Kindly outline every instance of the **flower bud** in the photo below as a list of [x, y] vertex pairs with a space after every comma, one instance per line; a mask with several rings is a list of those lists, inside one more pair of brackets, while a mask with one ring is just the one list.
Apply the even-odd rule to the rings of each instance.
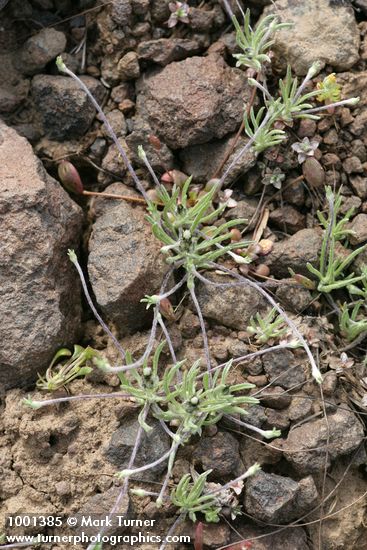
[[268, 266], [264, 264], [259, 264], [255, 269], [255, 274], [262, 277], [269, 277], [270, 273], [270, 270]]
[[150, 143], [156, 151], [159, 151], [161, 149], [162, 145], [160, 140], [156, 135], [150, 134], [148, 137]]
[[241, 233], [238, 228], [232, 228], [230, 232], [231, 236], [231, 241], [233, 242], [237, 242], [241, 241], [242, 236]]
[[79, 174], [77, 170], [73, 164], [68, 161], [62, 160], [58, 166], [58, 175], [62, 184], [68, 191], [72, 193], [82, 195], [84, 190], [82, 182]]
[[173, 320], [175, 319], [175, 315], [173, 307], [169, 299], [168, 298], [164, 298], [160, 301], [159, 306], [159, 308], [162, 315], [169, 320]]

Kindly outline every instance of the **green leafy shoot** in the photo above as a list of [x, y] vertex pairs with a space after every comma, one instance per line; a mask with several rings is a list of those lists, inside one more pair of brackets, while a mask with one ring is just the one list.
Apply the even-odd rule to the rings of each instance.
[[300, 89], [297, 77], [292, 77], [291, 67], [288, 65], [285, 78], [280, 80], [279, 83], [280, 97], [281, 101], [279, 102], [273, 100], [268, 104], [268, 108], [273, 107], [274, 111], [278, 113], [278, 119], [289, 124], [296, 118], [309, 118], [318, 120], [319, 116], [304, 113], [302, 112], [313, 107], [308, 101], [319, 93], [317, 90], [305, 94], [299, 93]]
[[[160, 357], [165, 341], [156, 348], [151, 367], [145, 362], [141, 373], [136, 369], [118, 373], [121, 383], [121, 390], [129, 394], [140, 408], [150, 404], [152, 416], [169, 423], [177, 428], [177, 441], [184, 442], [192, 435], [201, 433], [203, 426], [215, 424], [226, 414], [233, 414], [246, 415], [247, 411], [242, 405], [258, 404], [258, 399], [245, 395], [238, 395], [238, 393], [255, 387], [247, 382], [230, 386], [227, 382], [228, 375], [232, 364], [230, 361], [222, 370], [218, 369], [213, 376], [212, 386], [209, 381], [209, 375], [207, 371], [201, 378], [200, 360], [196, 361], [189, 369], [183, 371], [184, 361], [168, 366], [160, 377], [158, 371]], [[151, 427], [139, 417], [139, 422], [146, 431], [150, 431]], [[131, 363], [131, 357], [127, 356], [128, 364]]]
[[[244, 219], [233, 220], [211, 228], [209, 238], [201, 229], [219, 219], [227, 205], [223, 204], [217, 208], [213, 208], [213, 200], [219, 190], [218, 185], [214, 185], [208, 192], [199, 197], [195, 205], [189, 206], [189, 188], [192, 178], [188, 178], [182, 188], [174, 186], [170, 195], [162, 184], [158, 190], [159, 199], [163, 206], [162, 211], [155, 203], [150, 203], [148, 207], [149, 214], [147, 218], [151, 225], [153, 233], [164, 245], [161, 250], [167, 257], [167, 263], [183, 267], [188, 275], [188, 285], [192, 282], [194, 270], [201, 268], [209, 268], [209, 263], [215, 261], [220, 257], [234, 249], [240, 249], [248, 246], [249, 242], [230, 242], [231, 238], [230, 229], [246, 221]], [[247, 259], [236, 254], [237, 262], [247, 263]], [[215, 248], [215, 245], [224, 243], [230, 241], [221, 248]]]
[[323, 81], [318, 83], [317, 86], [318, 93], [317, 98], [318, 101], [328, 104], [340, 101], [341, 97], [341, 86], [337, 82], [335, 73], [332, 73], [325, 77]]
[[285, 336], [288, 331], [288, 327], [285, 327], [285, 322], [282, 316], [278, 314], [277, 310], [274, 307], [264, 318], [258, 313], [250, 319], [250, 324], [247, 328], [247, 332], [255, 337], [256, 342], [260, 344], [266, 343], [271, 340], [278, 340]]
[[[287, 138], [285, 131], [281, 129], [275, 129], [273, 126], [278, 118], [277, 112], [265, 119], [265, 108], [263, 107], [259, 109], [256, 115], [252, 107], [248, 116], [246, 111], [244, 117], [244, 126], [245, 132], [250, 139], [254, 139], [253, 148], [258, 154], [267, 149], [278, 145]], [[273, 104], [272, 109], [274, 110], [277, 104]], [[270, 116], [271, 111], [268, 112]]]
[[351, 313], [349, 311], [348, 304], [343, 304], [341, 307], [341, 313], [339, 321], [341, 335], [349, 341], [353, 341], [357, 338], [363, 333], [367, 333], [367, 317], [358, 318], [361, 306], [364, 305], [364, 300], [359, 300], [354, 306]]
[[278, 30], [292, 26], [290, 23], [280, 23], [277, 15], [269, 15], [260, 20], [255, 30], [250, 26], [250, 11], [248, 8], [244, 14], [242, 29], [235, 15], [232, 19], [236, 32], [236, 40], [237, 44], [242, 51], [242, 53], [232, 55], [237, 59], [236, 66], [239, 67], [243, 66], [254, 69], [258, 72], [262, 71], [263, 65], [272, 61], [266, 53], [274, 43], [272, 37]]
[[[142, 408], [146, 405], [156, 404], [161, 403], [163, 407], [168, 398], [166, 391], [169, 395], [171, 391], [170, 385], [179, 370], [183, 366], [184, 361], [176, 363], [173, 367], [166, 369], [161, 380], [158, 372], [160, 359], [163, 348], [167, 343], [164, 341], [159, 344], [154, 353], [152, 362], [152, 366], [148, 366], [148, 359], [145, 360], [140, 373], [137, 369], [130, 369], [127, 374], [123, 371], [118, 373], [121, 384], [120, 389], [131, 396], [138, 406]], [[153, 430], [144, 420], [141, 414], [138, 419], [140, 424], [146, 432]], [[126, 357], [126, 365], [132, 364], [132, 357], [127, 352]]]
[[361, 281], [365, 278], [365, 274], [358, 276], [354, 276], [354, 272], [346, 275], [345, 271], [353, 261], [366, 247], [366, 245], [359, 247], [343, 258], [337, 255], [336, 250], [336, 243], [351, 232], [343, 227], [349, 219], [350, 213], [348, 212], [342, 220], [338, 222], [337, 220], [341, 202], [341, 198], [340, 191], [335, 195], [330, 186], [326, 187], [326, 195], [329, 211], [327, 221], [321, 214], [320, 219], [322, 224], [325, 228], [322, 244], [319, 263], [319, 269], [317, 269], [309, 263], [307, 263], [307, 268], [318, 280], [317, 290], [320, 292], [328, 293], [334, 290], [345, 288], [357, 282]]
[[219, 522], [219, 515], [221, 508], [215, 495], [207, 495], [203, 494], [208, 475], [213, 471], [209, 470], [199, 475], [195, 481], [193, 481], [190, 474], [185, 474], [181, 479], [176, 487], [171, 491], [171, 500], [174, 505], [178, 507], [180, 513], [187, 515], [194, 523], [197, 519], [196, 514], [200, 513], [205, 516], [205, 521], [209, 523], [215, 523]]
[[212, 384], [210, 384], [209, 375], [206, 371], [202, 378], [202, 383], [199, 387], [200, 361], [196, 361], [191, 368], [183, 373], [181, 380], [176, 382], [172, 391], [170, 387], [173, 381], [173, 376], [177, 373], [171, 371], [165, 380], [165, 409], [161, 408], [163, 404], [159, 403], [159, 408], [155, 404], [153, 411], [156, 417], [179, 427], [180, 432], [186, 437], [190, 435], [201, 434], [203, 426], [215, 424], [226, 414], [233, 414], [246, 415], [247, 411], [242, 405], [258, 404], [257, 399], [247, 395], [235, 395], [239, 392], [255, 387], [247, 382], [230, 386], [227, 382], [228, 375], [232, 364], [230, 361], [222, 370], [222, 374], [218, 369], [214, 374]]
[[[86, 363], [90, 360], [99, 355], [96, 351], [89, 347], [85, 348], [75, 344], [73, 355], [68, 349], [64, 348], [60, 349], [55, 355], [50, 364], [44, 376], [39, 375], [36, 385], [39, 389], [50, 391], [54, 391], [66, 385], [76, 378], [87, 375], [92, 371], [92, 367], [86, 366]], [[59, 360], [66, 357], [70, 357], [65, 363], [58, 363]]]

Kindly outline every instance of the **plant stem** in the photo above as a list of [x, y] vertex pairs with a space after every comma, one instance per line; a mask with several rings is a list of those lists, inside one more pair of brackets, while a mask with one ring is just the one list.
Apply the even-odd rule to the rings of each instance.
[[[118, 495], [114, 504], [107, 517], [106, 525], [104, 525], [99, 533], [100, 536], [102, 536], [106, 530], [108, 525], [108, 520], [117, 512], [120, 505], [128, 490], [129, 479], [127, 476], [124, 480], [123, 485]], [[139, 447], [143, 430], [142, 426], [139, 424], [135, 442], [128, 464], [128, 468], [131, 469], [135, 461], [136, 457]], [[145, 421], [149, 411], [149, 405], [145, 404], [143, 411], [143, 422]], [[93, 550], [95, 543], [93, 543], [88, 546], [87, 550]]]
[[88, 196], [96, 196], [104, 198], [109, 198], [113, 199], [124, 200], [128, 202], [137, 203], [146, 205], [147, 204], [145, 199], [138, 197], [129, 196], [125, 195], [117, 195], [106, 193], [95, 192], [89, 191], [84, 190], [82, 194]]
[[107, 325], [103, 320], [95, 307], [88, 290], [84, 274], [77, 258], [74, 262], [73, 262], [78, 272], [82, 285], [85, 297], [86, 297], [88, 304], [92, 311], [95, 317], [103, 329], [106, 334], [111, 338], [123, 361], [125, 360], [125, 351], [117, 339], [113, 334]]
[[316, 364], [315, 360], [307, 343], [295, 324], [288, 316], [285, 312], [275, 301], [270, 294], [269, 294], [258, 284], [236, 273], [235, 273], [221, 265], [211, 262], [210, 261], [211, 266], [215, 269], [222, 271], [229, 274], [240, 281], [237, 283], [216, 283], [204, 277], [195, 270], [195, 276], [205, 283], [222, 288], [226, 288], [236, 286], [246, 285], [258, 291], [277, 311], [284, 319], [287, 324], [300, 342], [305, 350], [310, 362], [312, 371], [312, 375], [319, 384], [322, 382], [322, 376]]
[[[223, 169], [230, 156], [235, 148], [244, 129], [244, 122], [243, 118], [241, 124], [232, 143], [228, 149], [226, 153], [224, 158], [212, 177], [212, 179], [217, 178]], [[251, 95], [249, 103], [246, 109], [246, 115], [248, 116], [253, 105], [256, 95], [256, 87], [254, 87]], [[254, 77], [256, 79], [259, 77], [257, 72]]]
[[112, 127], [98, 102], [83, 81], [79, 77], [63, 64], [62, 72], [74, 79], [87, 95], [100, 116], [104, 124], [124, 162], [137, 188], [148, 203], [150, 202], [144, 188], [125, 151], [121, 145]]
[[212, 385], [211, 363], [209, 346], [208, 341], [205, 325], [205, 323], [201, 309], [195, 292], [194, 287], [190, 288], [190, 294], [198, 315], [199, 320], [202, 333], [203, 340], [204, 350], [207, 366], [207, 370], [209, 377], [209, 384]]

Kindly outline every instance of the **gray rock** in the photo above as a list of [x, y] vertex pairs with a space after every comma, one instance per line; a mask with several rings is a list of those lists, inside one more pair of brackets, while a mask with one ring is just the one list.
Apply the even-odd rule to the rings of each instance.
[[367, 197], [367, 178], [359, 175], [355, 175], [357, 176], [350, 176], [349, 178], [349, 182], [354, 192], [357, 194], [360, 199], [365, 200]]
[[[76, 534], [74, 530], [80, 529], [81, 522], [83, 518], [90, 516], [94, 519], [98, 520], [105, 519], [114, 505], [121, 491], [121, 487], [112, 487], [112, 488], [100, 494], [92, 495], [87, 501], [78, 511], [75, 515], [78, 520], [78, 526], [72, 530]], [[119, 526], [119, 522], [116, 515], [127, 517], [129, 517], [130, 507], [130, 498], [126, 495], [123, 499], [111, 520], [112, 525], [108, 526], [104, 534], [106, 536], [112, 536], [122, 534], [127, 528], [123, 526]], [[84, 533], [89, 537], [96, 536], [100, 532], [101, 526], [84, 526], [83, 529]]]
[[135, 79], [139, 77], [140, 73], [140, 69], [139, 65], [138, 56], [136, 52], [130, 51], [123, 56], [118, 63], [117, 68], [117, 72], [119, 77], [122, 81], [126, 81]]
[[[183, 171], [193, 176], [195, 182], [207, 182], [216, 172], [220, 167], [227, 153], [230, 149], [235, 139], [234, 135], [220, 140], [199, 145], [190, 146], [184, 149], [180, 153]], [[225, 187], [243, 175], [255, 164], [256, 156], [250, 148], [233, 166], [225, 181]], [[241, 137], [230, 156], [224, 165], [221, 173], [225, 172], [239, 152], [247, 143], [248, 139]], [[212, 162], [207, 162], [209, 158]]]
[[[108, 112], [106, 116], [117, 137], [125, 136], [127, 132], [127, 127], [125, 118], [122, 112], [117, 109], [113, 109], [112, 111]], [[111, 139], [110, 135], [104, 124], [101, 129], [103, 134], [106, 138]]]
[[349, 225], [349, 229], [351, 229], [354, 233], [350, 235], [349, 239], [352, 245], [361, 245], [367, 241], [367, 214], [358, 214]]
[[[51, 139], [60, 140], [77, 138], [83, 136], [89, 128], [95, 116], [95, 110], [85, 93], [78, 85], [75, 81], [70, 78], [62, 76], [42, 75], [36, 75], [32, 81], [32, 94], [36, 105], [42, 117], [45, 131]], [[90, 76], [81, 78], [99, 102], [103, 98], [104, 92], [103, 87], [97, 80]]]
[[288, 234], [293, 234], [302, 229], [305, 228], [306, 222], [306, 216], [298, 211], [297, 209], [290, 205], [284, 205], [280, 207], [273, 210], [270, 214], [269, 221], [276, 227], [284, 231], [285, 228]]
[[[327, 424], [323, 418], [305, 424], [290, 431], [284, 447], [285, 457], [299, 473], [304, 474], [319, 473], [325, 466], [325, 461], [327, 458], [327, 468], [330, 464], [330, 462], [341, 456], [346, 455], [354, 451], [362, 443], [364, 434], [362, 425], [354, 413], [350, 411], [340, 409], [333, 414], [329, 414]], [[328, 453], [326, 457], [326, 446], [327, 445]]]
[[322, 232], [316, 228], [310, 229], [302, 229], [289, 238], [279, 242], [274, 243], [273, 249], [270, 254], [262, 258], [263, 263], [269, 266], [271, 270], [271, 274], [278, 278], [285, 278], [290, 277], [289, 268], [293, 269], [295, 272], [312, 278], [310, 273], [306, 265], [308, 261], [317, 268], [319, 260], [319, 254], [321, 249], [322, 237]]
[[67, 41], [64, 33], [53, 28], [45, 28], [27, 40], [19, 53], [17, 64], [22, 72], [27, 75], [35, 74], [40, 71], [51, 61], [65, 50]]
[[137, 86], [138, 93], [137, 102], [137, 110], [140, 115], [147, 120], [155, 133], [170, 147], [176, 149], [208, 142], [214, 138], [220, 138], [236, 129], [239, 125], [244, 108], [251, 92], [244, 73], [239, 70], [228, 67], [222, 59], [214, 54], [207, 57], [194, 57], [178, 62], [174, 62], [160, 70], [151, 72], [138, 81]]
[[78, 246], [81, 229], [82, 215], [81, 209], [72, 201], [60, 185], [47, 174], [26, 140], [4, 124], [0, 122], [0, 161], [1, 263], [0, 271], [1, 287], [0, 311], [1, 309], [0, 394], [6, 388], [26, 385], [35, 380], [37, 373], [44, 370], [59, 347], [73, 344], [77, 339], [80, 326], [80, 292], [76, 272], [67, 257], [67, 250]]
[[301, 516], [312, 508], [317, 502], [318, 495], [316, 487], [311, 476], [302, 480], [298, 483], [290, 478], [280, 476], [275, 474], [271, 474], [260, 471], [256, 475], [249, 478], [246, 484], [246, 490], [244, 503], [247, 512], [257, 519], [265, 522], [280, 523], [287, 523]]
[[199, 465], [205, 471], [209, 469], [213, 470], [211, 475], [216, 479], [220, 479], [231, 474], [235, 477], [240, 474], [241, 459], [239, 453], [239, 444], [236, 438], [227, 432], [219, 432], [212, 437], [202, 437], [195, 449], [193, 456], [194, 464]]
[[[246, 285], [225, 287], [216, 287], [216, 286], [199, 282], [197, 285], [197, 295], [199, 303], [205, 318], [213, 320], [225, 326], [238, 330], [245, 330], [251, 317], [257, 312], [264, 312], [267, 307], [267, 303], [262, 296]], [[216, 283], [228, 283], [233, 282], [233, 278], [207, 273], [206, 277]]]
[[298, 286], [296, 287], [288, 285], [284, 285], [277, 289], [276, 294], [277, 297], [286, 310], [296, 313], [301, 313], [309, 306], [312, 301], [312, 295], [310, 291], [305, 288]]
[[179, 61], [196, 54], [200, 52], [201, 48], [198, 42], [192, 39], [174, 38], [160, 38], [162, 39], [144, 41], [139, 43], [137, 51], [139, 59], [156, 63], [159, 65], [164, 66], [174, 61]]
[[209, 11], [209, 10], [202, 9], [193, 7], [190, 7], [189, 17], [190, 21], [190, 27], [193, 31], [200, 32], [209, 32], [213, 30], [214, 23], [215, 19], [215, 14], [214, 10]]
[[29, 80], [24, 79], [22, 75], [15, 69], [13, 62], [13, 55], [6, 53], [4, 54], [0, 54], [0, 113], [6, 113], [14, 111], [27, 97], [29, 89]]
[[138, 156], [138, 146], [142, 145], [151, 164], [154, 170], [159, 171], [164, 171], [173, 168], [173, 155], [171, 151], [163, 141], [161, 144], [161, 148], [158, 155], [156, 150], [150, 142], [148, 136], [154, 133], [146, 121], [137, 116], [133, 120], [133, 131], [125, 138], [134, 161], [134, 162], [140, 165], [144, 165], [143, 161]]
[[249, 478], [246, 484], [245, 505], [246, 511], [258, 520], [274, 523], [287, 523], [301, 516], [312, 508], [317, 502], [317, 490], [314, 482], [311, 476], [302, 480], [298, 483], [289, 477], [284, 477], [274, 474], [270, 474], [260, 471], [256, 475]]
[[161, 245], [152, 234], [150, 226], [145, 220], [145, 210], [119, 200], [118, 204], [108, 204], [93, 225], [89, 246], [88, 271], [92, 288], [99, 306], [108, 319], [114, 322], [118, 330], [122, 333], [144, 326], [151, 318], [151, 314], [140, 301], [145, 295], [157, 293], [161, 285], [163, 277], [168, 268], [160, 251]]
[[289, 419], [293, 421], [298, 421], [306, 417], [312, 413], [312, 399], [309, 399], [301, 397], [294, 397], [288, 410]]
[[309, 546], [307, 540], [308, 538], [305, 531], [301, 528], [295, 527], [275, 531], [275, 527], [262, 528], [246, 525], [241, 528], [241, 537], [251, 540], [256, 537], [255, 542], [256, 546], [252, 546], [253, 550], [309, 550]]
[[[139, 424], [136, 417], [123, 419], [123, 425], [114, 432], [105, 453], [106, 458], [120, 470], [127, 468], [134, 445], [136, 441]], [[147, 422], [153, 428], [151, 432], [146, 433], [143, 429], [141, 443], [134, 464], [136, 468], [153, 462], [165, 454], [170, 448], [170, 438], [162, 428], [157, 420], [148, 418]], [[139, 474], [139, 478], [146, 480], [156, 479], [166, 468], [167, 464], [167, 460], [162, 462], [153, 468]]]
[[110, 7], [110, 14], [113, 22], [122, 27], [129, 26], [131, 22], [133, 12], [132, 7], [130, 0], [115, 0]]
[[267, 388], [261, 396], [261, 401], [262, 405], [276, 409], [283, 409], [289, 406], [291, 402], [291, 396], [289, 393], [285, 393], [283, 388], [279, 386], [272, 386]]
[[270, 352], [264, 355], [262, 360], [265, 372], [268, 375], [269, 381], [276, 381], [276, 384], [286, 389], [289, 389], [302, 383], [306, 379], [304, 370], [302, 366], [298, 364], [293, 354], [290, 350], [279, 350]]
[[318, 0], [318, 2], [304, 2], [304, 0], [277, 0], [274, 6], [265, 7], [264, 14], [275, 13], [280, 16], [282, 22], [290, 22], [294, 24], [291, 28], [283, 29], [275, 35], [275, 42], [272, 48], [283, 65], [289, 62], [297, 75], [305, 75], [312, 63], [319, 60], [324, 64], [328, 64], [339, 71], [345, 70], [353, 66], [358, 60], [358, 53], [360, 41], [359, 31], [352, 7], [343, 2], [338, 2], [327, 0]]

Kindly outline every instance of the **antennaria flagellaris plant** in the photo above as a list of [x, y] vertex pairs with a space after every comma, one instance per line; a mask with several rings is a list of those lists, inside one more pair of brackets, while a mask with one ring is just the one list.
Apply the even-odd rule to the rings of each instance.
[[[321, 384], [322, 377], [307, 343], [293, 322], [261, 285], [225, 268], [219, 261], [228, 256], [238, 264], [248, 263], [248, 241], [231, 242], [231, 229], [246, 222], [240, 219], [216, 225], [225, 208], [225, 204], [215, 207], [214, 202], [232, 168], [249, 148], [257, 154], [286, 140], [285, 127], [298, 118], [318, 118], [316, 113], [325, 107], [314, 107], [310, 101], [321, 93], [320, 89], [304, 94], [304, 89], [319, 70], [319, 64], [314, 64], [300, 84], [288, 68], [285, 78], [279, 82], [279, 97], [272, 97], [268, 90], [263, 70], [264, 64], [270, 63], [269, 49], [272, 45], [274, 32], [287, 26], [275, 16], [264, 18], [255, 30], [250, 27], [250, 15], [248, 10], [244, 16], [243, 29], [232, 14], [241, 54], [235, 54], [238, 66], [256, 70], [257, 78], [249, 78], [249, 83], [261, 92], [263, 104], [256, 113], [254, 107], [244, 119], [244, 127], [249, 140], [219, 179], [213, 181], [193, 203], [189, 199], [191, 178], [169, 192], [158, 180], [143, 149], [139, 147], [139, 155], [153, 178], [159, 200], [157, 204], [150, 199], [101, 108], [83, 82], [58, 57], [57, 64], [59, 70], [77, 81], [93, 103], [118, 149], [137, 188], [146, 200], [148, 212], [147, 218], [154, 234], [160, 241], [169, 268], [159, 293], [142, 299], [153, 309], [153, 321], [149, 339], [143, 355], [135, 360], [116, 342], [122, 364], [112, 367], [98, 356], [94, 357], [94, 363], [103, 370], [118, 373], [121, 392], [94, 396], [117, 398], [128, 396], [139, 410], [139, 431], [128, 467], [117, 474], [124, 482], [111, 514], [116, 511], [129, 486], [129, 477], [168, 460], [167, 473], [157, 500], [159, 506], [168, 498], [179, 508], [180, 516], [187, 515], [195, 520], [197, 513], [203, 514], [208, 521], [217, 521], [221, 510], [217, 496], [237, 481], [255, 473], [260, 466], [255, 465], [237, 479], [223, 486], [215, 493], [206, 492], [208, 471], [192, 481], [189, 475], [184, 476], [168, 496], [167, 490], [176, 454], [180, 446], [188, 442], [193, 435], [200, 434], [204, 426], [215, 424], [222, 418], [235, 419], [234, 415], [246, 415], [246, 406], [257, 403], [257, 399], [245, 393], [253, 385], [246, 383], [232, 384], [228, 381], [233, 361], [212, 368], [210, 353], [204, 320], [196, 294], [197, 280], [220, 288], [245, 285], [260, 293], [273, 308], [263, 328], [266, 338], [280, 337], [287, 326], [294, 336], [293, 342], [273, 346], [267, 350], [291, 348], [300, 345], [304, 347], [310, 362], [314, 379]], [[187, 287], [199, 319], [202, 333], [206, 367], [204, 373], [198, 360], [191, 365], [176, 360], [167, 327], [160, 311], [160, 304], [183, 286]], [[171, 438], [171, 448], [160, 459], [139, 468], [133, 467], [143, 432], [150, 430], [149, 417], [157, 418]], [[88, 302], [97, 318], [107, 333], [111, 333], [93, 306], [81, 268], [74, 252], [70, 251], [69, 257], [78, 270]], [[216, 270], [235, 279], [233, 282], [215, 283], [202, 274], [203, 270]], [[26, 404], [36, 408], [62, 401], [72, 401], [76, 396], [40, 401], [25, 400]], [[236, 418], [238, 422], [266, 438], [279, 437], [280, 431], [254, 428]], [[180, 268], [185, 274], [173, 288], [167, 289], [170, 276]], [[161, 366], [161, 351], [167, 343], [171, 354], [171, 364]], [[159, 325], [166, 339], [154, 351], [154, 343]], [[328, 107], [356, 104], [358, 98], [332, 103]], [[70, 381], [68, 374], [77, 372], [65, 370], [62, 374], [63, 380]], [[347, 284], [353, 284], [361, 280], [351, 277]], [[87, 395], [78, 397], [82, 399], [95, 397]], [[267, 341], [261, 336], [259, 342]], [[267, 353], [261, 349], [258, 354]]]

